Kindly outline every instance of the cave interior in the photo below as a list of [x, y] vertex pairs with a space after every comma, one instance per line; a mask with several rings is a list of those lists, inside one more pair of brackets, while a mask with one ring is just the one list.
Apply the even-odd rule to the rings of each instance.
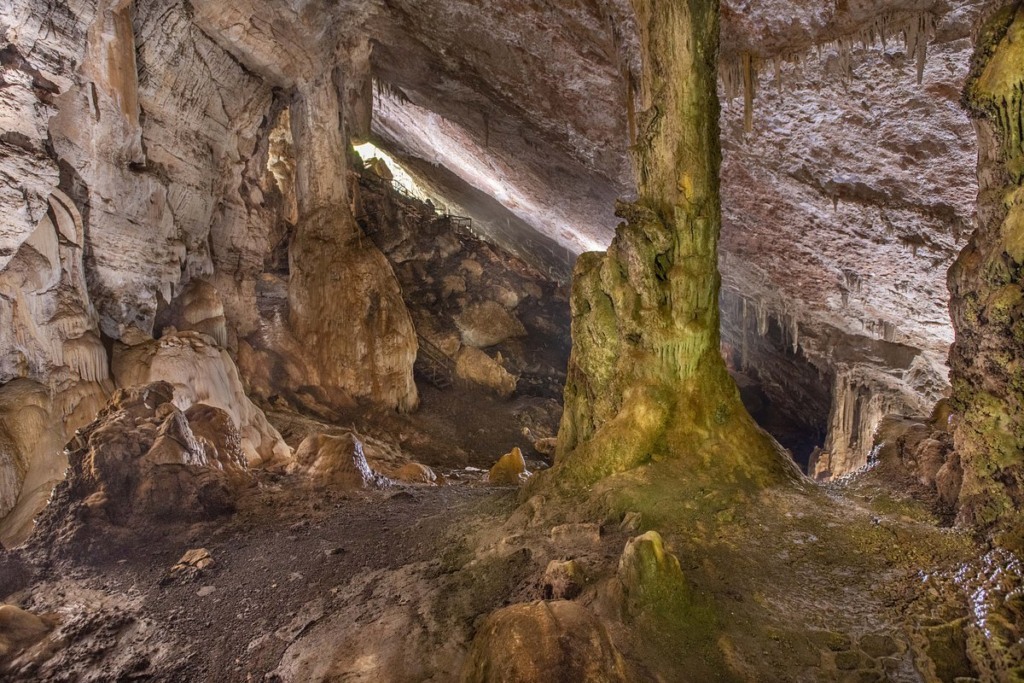
[[4, 0], [0, 52], [0, 679], [13, 681], [614, 682], [661, 681], [1024, 682], [1024, 1], [1010, 0]]

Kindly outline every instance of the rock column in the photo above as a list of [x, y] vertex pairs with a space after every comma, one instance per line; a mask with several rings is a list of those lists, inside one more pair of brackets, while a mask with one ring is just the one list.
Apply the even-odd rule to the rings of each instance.
[[290, 113], [296, 160], [296, 190], [299, 218], [289, 254], [290, 268], [289, 297], [291, 327], [319, 374], [319, 386], [339, 405], [351, 397], [407, 411], [415, 409], [419, 400], [412, 373], [417, 350], [416, 334], [397, 281], [384, 255], [360, 232], [347, 202], [346, 145], [343, 135], [337, 80], [332, 73], [301, 86]]
[[721, 222], [719, 186], [720, 150], [716, 86], [719, 8], [714, 0], [690, 0], [668, 3], [634, 0], [643, 58], [637, 140], [634, 146], [639, 200], [617, 207], [624, 221], [607, 253], [583, 254], [576, 267], [572, 299], [573, 343], [557, 459], [563, 481], [585, 483], [653, 461], [672, 458], [709, 471], [729, 470], [730, 481], [766, 482], [788, 471], [783, 456], [745, 411], [719, 352], [719, 333], [717, 245]]

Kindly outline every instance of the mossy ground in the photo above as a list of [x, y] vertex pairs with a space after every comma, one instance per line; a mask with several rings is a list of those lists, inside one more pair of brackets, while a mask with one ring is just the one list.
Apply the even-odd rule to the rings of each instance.
[[[601, 520], [605, 529], [616, 530], [623, 518], [635, 522], [630, 534], [657, 530], [681, 563], [687, 586], [685, 596], [652, 606], [642, 619], [624, 612], [615, 630], [621, 647], [642, 662], [643, 671], [666, 680], [834, 681], [839, 680], [939, 681], [975, 673], [964, 649], [970, 627], [968, 599], [953, 577], [975, 564], [983, 552], [971, 535], [948, 528], [926, 502], [920, 502], [869, 473], [827, 490], [800, 478], [763, 488], [742, 477], [723, 482], [712, 467], [703, 473], [681, 459], [664, 459], [605, 479], [590, 488], [556, 494], [545, 503], [546, 514], [559, 523], [571, 518]], [[617, 530], [608, 539], [623, 542]], [[951, 629], [960, 640], [946, 638]]]

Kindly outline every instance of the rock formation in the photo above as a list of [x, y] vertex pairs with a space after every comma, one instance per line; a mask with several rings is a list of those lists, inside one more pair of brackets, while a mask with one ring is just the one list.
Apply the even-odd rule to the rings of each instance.
[[232, 511], [238, 491], [252, 483], [239, 435], [226, 413], [211, 405], [197, 404], [183, 412], [175, 403], [175, 387], [164, 381], [118, 390], [96, 420], [78, 433], [68, 449], [69, 469], [67, 478], [57, 486], [53, 502], [40, 518], [36, 542], [69, 541], [80, 529], [86, 531], [94, 525], [124, 527], [142, 521], [204, 520]]
[[742, 405], [719, 351], [717, 244], [720, 227], [718, 113], [716, 86], [718, 15], [716, 3], [664, 7], [635, 2], [644, 62], [636, 158], [640, 200], [618, 207], [623, 222], [606, 254], [584, 254], [576, 266], [572, 301], [574, 342], [559, 440], [556, 472], [561, 479], [586, 483], [663, 458], [682, 461], [686, 468], [714, 467], [730, 480], [767, 481], [783, 472], [782, 462], [770, 438], [757, 428]]
[[1020, 124], [1021, 95], [1024, 79], [1020, 41], [1024, 33], [1024, 12], [1018, 2], [989, 17], [982, 30], [966, 95], [976, 119], [981, 148], [979, 159], [979, 227], [950, 272], [951, 307], [958, 336], [950, 355], [954, 392], [954, 406], [961, 418], [954, 434], [955, 447], [965, 472], [960, 497], [960, 514], [964, 520], [1006, 532], [1005, 543], [1018, 550], [1024, 547], [1021, 512], [1024, 477], [1024, 371], [1020, 354], [1024, 346], [1024, 303], [1021, 266], [1024, 262], [1024, 229], [1021, 224], [1024, 174], [1024, 133]]

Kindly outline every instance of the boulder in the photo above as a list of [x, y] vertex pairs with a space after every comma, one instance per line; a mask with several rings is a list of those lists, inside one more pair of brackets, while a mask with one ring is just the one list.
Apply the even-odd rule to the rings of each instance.
[[490, 300], [469, 305], [455, 319], [464, 343], [468, 346], [484, 348], [498, 344], [515, 337], [525, 336], [526, 332], [525, 327], [516, 317], [500, 304], [494, 301]]
[[503, 398], [510, 398], [515, 391], [517, 386], [517, 378], [511, 374], [497, 361], [484, 352], [471, 346], [466, 346], [461, 348], [456, 359], [456, 377], [464, 382], [479, 386]]
[[581, 593], [586, 583], [586, 577], [579, 563], [574, 560], [563, 561], [559, 560], [552, 560], [547, 566], [542, 580], [543, 584], [544, 598], [548, 600], [572, 600]]
[[[193, 421], [173, 403], [175, 388], [165, 381], [118, 390], [94, 422], [82, 429], [68, 446], [69, 465], [67, 478], [55, 489], [54, 500], [38, 521], [45, 534], [56, 532], [66, 523], [108, 523], [118, 526], [132, 526], [137, 519], [150, 523], [169, 520], [202, 521], [233, 511], [237, 494], [253, 483], [246, 462], [237, 444], [240, 438], [229, 417], [210, 405], [192, 412]], [[201, 435], [214, 428], [227, 431], [214, 442]]]
[[515, 447], [511, 451], [500, 458], [490, 470], [488, 476], [488, 482], [493, 485], [500, 486], [515, 486], [520, 484], [529, 474], [526, 468], [525, 460], [519, 448]]
[[414, 462], [410, 462], [391, 474], [391, 477], [402, 482], [418, 484], [435, 484], [437, 479], [435, 472], [429, 466]]
[[20, 652], [43, 639], [55, 624], [55, 620], [51, 618], [45, 619], [12, 605], [0, 605], [0, 664], [17, 656]]
[[298, 463], [316, 485], [343, 490], [357, 490], [386, 487], [389, 483], [386, 478], [374, 472], [367, 462], [362, 442], [353, 434], [349, 433], [339, 436], [334, 436], [323, 434], [313, 434], [304, 439], [296, 451], [295, 456]]
[[477, 632], [461, 674], [461, 683], [538, 683], [552, 681], [572, 681], [576, 683], [618, 683], [630, 680], [623, 659], [611, 641], [606, 630], [594, 615], [575, 602], [554, 601], [512, 605], [492, 613]]
[[236, 366], [228, 353], [210, 342], [208, 337], [194, 332], [181, 332], [174, 335], [150, 341], [128, 348], [118, 348], [115, 352], [113, 366], [115, 380], [121, 388], [161, 381], [170, 383], [174, 388], [173, 403], [181, 410], [188, 410], [193, 404], [202, 403], [222, 410], [230, 416], [232, 426], [240, 435], [240, 446], [250, 466], [290, 462], [292, 453], [275, 428], [270, 425], [262, 411], [252, 403], [246, 395]]

